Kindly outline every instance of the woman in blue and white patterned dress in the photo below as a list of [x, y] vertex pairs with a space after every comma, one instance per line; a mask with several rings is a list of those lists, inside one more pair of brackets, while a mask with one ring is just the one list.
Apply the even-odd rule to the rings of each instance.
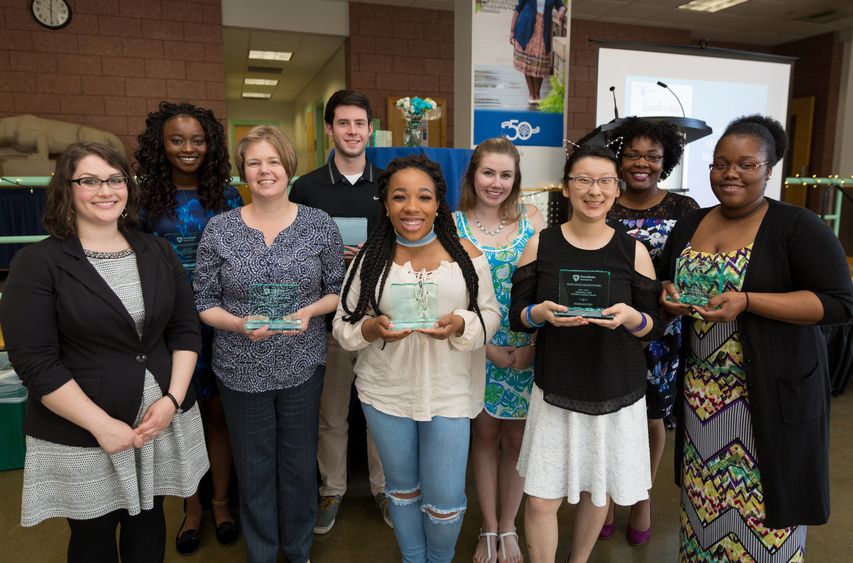
[[[533, 351], [531, 335], [509, 330], [510, 279], [529, 238], [545, 226], [545, 221], [535, 206], [518, 204], [521, 182], [518, 150], [505, 138], [492, 138], [482, 142], [473, 153], [470, 164], [462, 181], [459, 208], [454, 214], [460, 238], [468, 239], [482, 251], [490, 264], [494, 288], [500, 307], [502, 318], [501, 326], [487, 347], [485, 407], [473, 422], [472, 457], [477, 490], [483, 521], [474, 559], [477, 563], [509, 562], [518, 563], [522, 558], [515, 531], [515, 520], [523, 493], [523, 481], [516, 469], [533, 379]], [[496, 503], [500, 492], [500, 519]]]
[[[238, 145], [237, 168], [252, 193], [252, 204], [214, 216], [208, 223], [199, 245], [194, 281], [197, 308], [203, 321], [215, 328], [213, 370], [216, 375], [231, 440], [240, 487], [240, 511], [249, 562], [275, 561], [280, 547], [291, 563], [304, 563], [309, 558], [317, 507], [316, 463], [320, 398], [326, 359], [327, 340], [324, 316], [336, 309], [344, 272], [341, 236], [334, 221], [323, 211], [289, 202], [288, 181], [296, 169], [296, 154], [288, 138], [277, 128], [258, 125]], [[249, 290], [253, 284], [297, 284], [294, 318], [301, 320], [300, 330], [271, 330], [268, 325], [248, 331], [244, 324], [250, 314]]]

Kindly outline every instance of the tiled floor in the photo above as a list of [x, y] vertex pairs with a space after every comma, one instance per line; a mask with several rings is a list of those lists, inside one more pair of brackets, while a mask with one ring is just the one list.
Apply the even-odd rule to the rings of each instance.
[[[853, 391], [848, 391], [847, 395], [834, 400], [832, 416], [831, 493], [833, 515], [828, 525], [808, 529], [807, 561], [825, 563], [853, 561], [853, 454]], [[312, 560], [317, 563], [332, 562], [353, 562], [380, 563], [401, 561], [392, 532], [383, 522], [370, 498], [365, 469], [353, 467], [354, 473], [336, 525], [329, 534], [315, 538]], [[591, 562], [638, 562], [661, 563], [677, 561], [678, 491], [672, 483], [672, 433], [668, 433], [669, 442], [653, 497], [654, 536], [646, 546], [630, 547], [624, 539], [627, 511], [618, 512], [618, 532], [611, 539], [596, 546]], [[54, 519], [34, 528], [24, 529], [18, 525], [21, 482], [21, 471], [0, 472], [0, 560], [9, 562], [52, 563], [64, 561], [68, 533], [65, 521]], [[206, 519], [202, 547], [191, 557], [182, 557], [174, 551], [173, 539], [182, 518], [180, 499], [168, 499], [166, 505], [169, 541], [166, 561], [240, 562], [244, 560], [243, 542], [224, 549], [215, 542], [211, 523]], [[471, 561], [480, 522], [479, 511], [469, 477], [469, 507], [458, 544], [456, 561]], [[567, 557], [574, 510], [565, 504], [560, 513], [561, 542], [558, 553], [558, 562]], [[519, 528], [524, 526], [519, 515]]]

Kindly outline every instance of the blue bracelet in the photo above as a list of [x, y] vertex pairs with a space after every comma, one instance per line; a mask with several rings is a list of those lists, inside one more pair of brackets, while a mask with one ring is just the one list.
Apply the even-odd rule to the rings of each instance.
[[543, 327], [545, 324], [545, 322], [539, 323], [535, 323], [532, 319], [531, 314], [531, 310], [534, 305], [532, 304], [525, 308], [525, 314], [527, 323], [531, 326], [537, 328]]
[[630, 333], [634, 334], [642, 331], [646, 327], [648, 323], [646, 315], [642, 312], [641, 314], [642, 321], [639, 327], [632, 329], [628, 328], [623, 325], [623, 328]]

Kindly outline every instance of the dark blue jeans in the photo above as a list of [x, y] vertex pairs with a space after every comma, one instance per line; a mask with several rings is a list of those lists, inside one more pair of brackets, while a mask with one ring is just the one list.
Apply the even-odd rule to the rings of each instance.
[[230, 390], [220, 383], [219, 389], [233, 450], [236, 470], [240, 485], [240, 518], [247, 548], [247, 562], [252, 563], [275, 563], [279, 546], [290, 563], [304, 563], [309, 559], [317, 508], [316, 462], [319, 420], [319, 407], [325, 366], [320, 365], [310, 379], [297, 387], [258, 393], [247, 393]]

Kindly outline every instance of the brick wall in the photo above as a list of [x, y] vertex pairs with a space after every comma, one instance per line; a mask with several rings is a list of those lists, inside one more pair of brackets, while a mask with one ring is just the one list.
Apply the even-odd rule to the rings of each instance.
[[187, 101], [212, 109], [220, 120], [225, 118], [225, 94], [221, 0], [198, 0], [178, 3], [165, 0], [76, 0], [71, 3], [73, 15], [70, 25], [60, 30], [50, 30], [38, 24], [30, 13], [30, 3], [19, 0], [0, 0], [0, 117], [28, 113], [47, 118], [83, 124], [117, 134], [132, 153], [136, 146], [136, 135], [142, 132], [147, 113], [156, 109], [160, 100]]
[[799, 57], [794, 66], [792, 89], [792, 97], [806, 97], [813, 96], [815, 100], [814, 117], [809, 174], [824, 176], [841, 172], [832, 168], [840, 87], [840, 76], [842, 67], [843, 45], [836, 32], [821, 35], [776, 46], [772, 51], [777, 54]]
[[387, 98], [409, 96], [443, 98], [447, 99], [448, 143], [452, 147], [453, 131], [453, 77], [454, 17], [452, 11], [411, 8], [355, 2], [349, 4], [350, 16], [350, 36], [346, 42], [346, 82], [348, 87], [362, 91], [370, 98], [374, 113], [385, 126]]

